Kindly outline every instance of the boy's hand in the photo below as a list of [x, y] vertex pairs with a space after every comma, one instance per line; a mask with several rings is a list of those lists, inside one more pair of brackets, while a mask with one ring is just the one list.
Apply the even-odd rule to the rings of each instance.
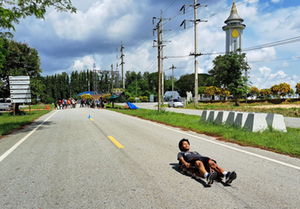
[[190, 168], [190, 163], [186, 163], [188, 164], [184, 165], [188, 168]]

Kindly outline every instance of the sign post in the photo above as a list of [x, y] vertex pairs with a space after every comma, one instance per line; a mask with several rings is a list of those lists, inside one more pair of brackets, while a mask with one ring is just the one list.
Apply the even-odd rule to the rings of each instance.
[[[14, 108], [14, 114], [15, 116], [15, 111], [16, 103], [29, 103], [29, 107], [30, 107], [31, 99], [30, 81], [30, 77], [28, 76], [9, 76], [9, 80], [10, 90], [11, 100], [13, 104]], [[29, 108], [30, 112], [31, 115], [31, 108]]]

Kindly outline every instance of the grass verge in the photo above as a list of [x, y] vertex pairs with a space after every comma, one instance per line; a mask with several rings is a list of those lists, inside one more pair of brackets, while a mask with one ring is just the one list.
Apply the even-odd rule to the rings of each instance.
[[27, 124], [31, 123], [31, 122], [45, 114], [50, 112], [52, 110], [41, 110], [39, 111], [32, 111], [30, 116], [29, 112], [24, 112], [24, 115], [18, 115], [14, 116], [10, 113], [4, 113], [0, 114], [0, 137], [13, 131]]
[[299, 137], [300, 133], [300, 129], [292, 128], [287, 128], [287, 133], [277, 131], [271, 129], [261, 132], [254, 133], [246, 130], [229, 126], [209, 124], [200, 121], [200, 117], [199, 116], [176, 113], [170, 112], [163, 110], [160, 112], [153, 110], [149, 110], [143, 109], [133, 110], [111, 109], [111, 110], [130, 115], [135, 116], [146, 119], [159, 122], [173, 126], [182, 128], [186, 130], [191, 130], [199, 133], [208, 135], [213, 136], [220, 140], [237, 143], [241, 145], [244, 145], [261, 148], [267, 150], [295, 157], [300, 158], [300, 141]]
[[266, 104], [260, 103], [262, 104], [256, 103], [250, 104], [244, 103], [239, 106], [234, 106], [234, 103], [230, 102], [226, 102], [224, 103], [202, 103], [198, 104], [197, 108], [194, 107], [194, 103], [191, 103], [185, 106], [186, 109], [193, 109], [210, 110], [214, 110], [219, 111], [217, 110], [232, 111], [253, 112], [270, 113], [277, 114], [281, 114], [285, 117], [300, 117], [300, 108], [294, 108], [296, 107], [288, 108], [277, 107], [274, 104], [274, 108], [267, 107], [263, 107], [271, 104]]

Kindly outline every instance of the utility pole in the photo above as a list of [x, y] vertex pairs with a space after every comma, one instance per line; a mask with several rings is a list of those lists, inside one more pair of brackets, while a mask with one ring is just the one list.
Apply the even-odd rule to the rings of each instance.
[[111, 94], [113, 91], [113, 64], [111, 64]]
[[160, 113], [161, 109], [161, 61], [160, 63], [161, 59], [161, 52], [160, 54], [161, 49], [160, 32], [160, 25], [161, 24], [157, 23], [157, 29], [156, 27], [157, 32], [157, 36], [158, 52], [158, 82], [159, 80], [158, 89], [158, 110]]
[[94, 62], [93, 67], [93, 90], [95, 94], [98, 94], [98, 78], [96, 69], [96, 65]]
[[89, 70], [87, 68], [87, 73], [88, 87], [88, 91], [90, 91], [90, 81]]
[[172, 69], [172, 100], [174, 100], [174, 93], [173, 95], [174, 87], [174, 69], [176, 69], [176, 66], [175, 68], [173, 64], [171, 68], [168, 69]]
[[164, 103], [164, 66], [163, 61], [164, 57], [163, 50], [164, 45], [163, 44], [163, 25], [162, 10], [161, 12], [161, 16], [160, 20], [161, 26], [161, 44], [162, 42], [161, 49], [161, 62], [162, 78], [162, 93], [161, 91], [162, 97], [162, 106]]
[[[194, 7], [194, 20], [189, 20], [192, 22], [194, 22], [194, 36], [195, 52], [190, 54], [190, 56], [194, 56], [194, 62], [195, 80], [195, 99], [194, 97], [195, 107], [197, 107], [198, 103], [198, 64], [197, 57], [203, 55], [200, 53], [201, 54], [197, 54], [198, 49], [197, 44], [197, 26], [198, 22], [207, 22], [207, 20], [203, 20], [197, 19], [197, 8], [200, 7], [207, 7], [207, 5], [203, 6], [200, 5], [200, 3], [197, 3], [197, 0], [194, 0], [194, 5], [187, 5], [189, 6]], [[184, 10], [184, 14], [185, 12], [185, 7], [186, 5], [184, 5], [179, 11]], [[181, 25], [185, 24], [186, 19], [181, 23]]]
[[[164, 100], [164, 79], [163, 60], [164, 59], [163, 52], [163, 46], [164, 48], [163, 41], [163, 24], [162, 11], [161, 13], [161, 17], [160, 17], [156, 27], [154, 30], [157, 30], [157, 41], [154, 42], [157, 42], [157, 46], [152, 46], [154, 47], [158, 47], [158, 70], [159, 78], [158, 101], [158, 109], [160, 112], [161, 108], [161, 104], [163, 104]], [[155, 17], [153, 17], [152, 21], [154, 26], [154, 19], [158, 19]], [[168, 20], [170, 20], [170, 18], [165, 18]]]
[[[160, 26], [160, 22], [158, 22], [156, 26], [157, 27], [153, 29], [153, 36], [154, 34], [155, 29], [157, 32], [157, 40], [154, 40], [154, 42], [157, 42], [157, 46], [152, 45], [154, 46], [152, 47], [157, 47], [158, 49], [158, 58], [157, 56], [158, 60], [158, 111], [161, 111], [161, 55], [160, 57], [161, 53], [161, 47], [160, 32], [161, 34]], [[154, 19], [156, 19], [157, 18], [153, 17], [153, 25], [154, 23]]]
[[125, 64], [124, 59], [124, 55], [125, 57], [124, 52], [124, 48], [122, 42], [121, 43], [121, 58], [122, 72], [122, 87], [125, 91], [125, 79], [124, 64]]

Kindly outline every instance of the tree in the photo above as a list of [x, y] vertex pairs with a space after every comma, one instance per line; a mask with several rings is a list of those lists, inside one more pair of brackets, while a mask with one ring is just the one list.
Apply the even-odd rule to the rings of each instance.
[[228, 98], [230, 95], [230, 91], [229, 91], [224, 88], [221, 88], [223, 89], [219, 89], [221, 90], [220, 95], [220, 96], [224, 97], [224, 102], [227, 96]]
[[280, 95], [278, 95], [280, 87], [278, 86], [280, 85], [275, 84], [277, 85], [273, 85], [270, 89], [271, 93], [274, 97], [278, 97]]
[[221, 92], [221, 90], [215, 86], [209, 86], [211, 87], [206, 87], [206, 90], [205, 88], [204, 94], [207, 96], [211, 96], [211, 100], [213, 100], [213, 96], [215, 95], [219, 95]]
[[251, 87], [250, 89], [250, 93], [251, 97], [256, 96], [258, 96], [260, 92], [258, 88], [254, 86], [255, 87]]
[[0, 32], [0, 37], [12, 37], [13, 35], [9, 31], [11, 30], [15, 31], [14, 24], [18, 24], [20, 18], [25, 18], [28, 16], [34, 16], [39, 19], [43, 19], [47, 8], [53, 6], [56, 10], [61, 12], [64, 11], [68, 11], [76, 13], [76, 8], [72, 5], [71, 0], [14, 0], [1, 0], [0, 5], [0, 27], [5, 30], [10, 30], [4, 32]]
[[10, 40], [5, 39], [4, 41], [3, 48], [7, 51], [7, 55], [3, 63], [2, 68], [0, 68], [0, 78], [3, 82], [3, 86], [1, 94], [5, 97], [9, 97], [9, 86], [8, 84], [9, 80], [9, 76], [28, 75], [29, 73], [32, 78], [39, 76], [42, 71], [40, 68], [40, 59], [37, 50], [34, 48], [30, 47], [25, 43], [17, 42]]
[[[181, 78], [177, 81], [176, 81], [175, 85], [177, 88], [177, 90], [181, 96], [186, 96], [186, 92], [187, 92], [191, 91], [193, 95], [194, 94], [195, 80], [195, 74], [186, 74], [179, 77]], [[198, 77], [198, 86], [206, 86], [208, 85], [208, 81], [210, 76], [207, 74], [199, 74]]]
[[286, 83], [280, 83], [279, 86], [279, 95], [285, 97], [285, 96], [293, 91], [290, 85]]
[[264, 96], [270, 97], [271, 93], [271, 90], [269, 89], [261, 89], [260, 91], [260, 95], [266, 97]]
[[246, 84], [247, 80], [248, 79], [243, 76], [243, 72], [247, 71], [250, 69], [248, 64], [245, 60], [245, 58], [246, 54], [244, 53], [240, 55], [236, 53], [231, 52], [231, 53], [224, 55], [218, 55], [213, 62], [214, 65], [213, 69], [208, 72], [213, 77], [214, 83], [220, 84], [216, 86], [220, 86], [227, 89], [234, 95], [235, 99], [235, 105], [238, 106], [238, 98], [245, 94], [247, 90], [247, 86]]
[[296, 89], [296, 94], [300, 95], [300, 83], [297, 83], [295, 87]]

